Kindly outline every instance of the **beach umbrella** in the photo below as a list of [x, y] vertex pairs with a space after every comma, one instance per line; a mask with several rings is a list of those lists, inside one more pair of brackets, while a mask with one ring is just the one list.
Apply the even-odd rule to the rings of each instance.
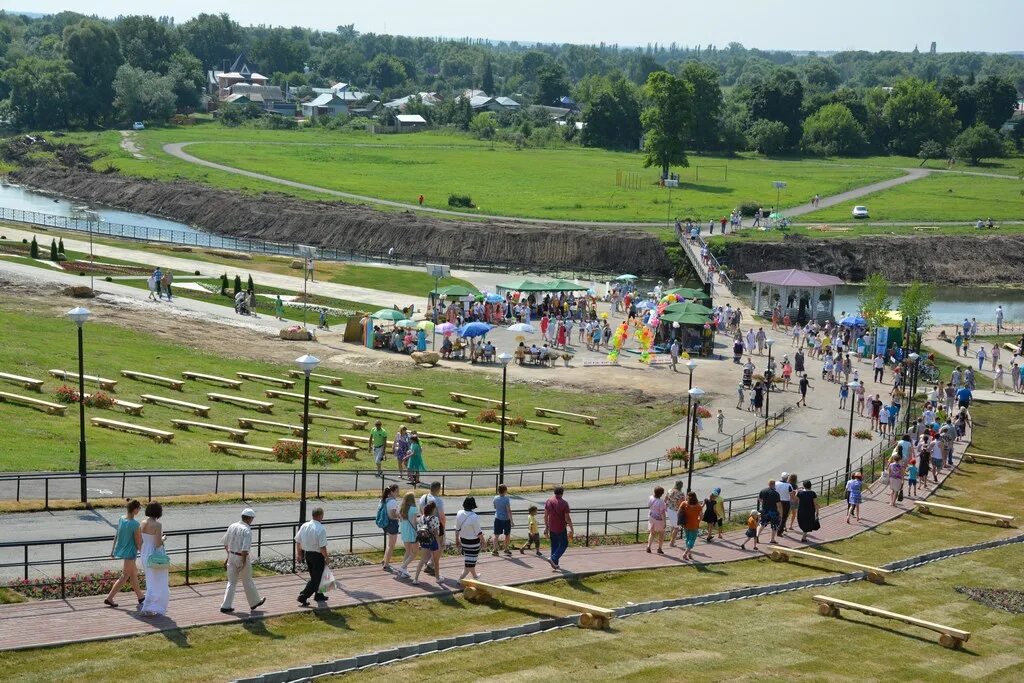
[[484, 300], [489, 303], [500, 303], [504, 301], [504, 299], [502, 296], [492, 293], [488, 293], [484, 295]]
[[639, 310], [645, 310], [657, 308], [657, 304], [648, 300], [644, 300], [637, 304], [636, 307]]
[[848, 327], [866, 326], [866, 322], [864, 318], [857, 316], [848, 316], [840, 321], [840, 325]]
[[380, 309], [369, 316], [374, 319], [395, 322], [405, 319], [405, 314], [398, 310], [392, 309]]
[[441, 324], [436, 327], [436, 331], [442, 334], [449, 334], [457, 330], [457, 326], [450, 322], [446, 322]]
[[467, 338], [478, 337], [486, 335], [491, 330], [492, 326], [486, 323], [478, 322], [472, 322], [463, 326], [459, 331], [460, 337]]
[[687, 314], [695, 314], [707, 316], [713, 312], [711, 308], [692, 302], [677, 302], [666, 307], [664, 312]]
[[702, 325], [708, 322], [708, 316], [696, 313], [676, 312], [670, 312], [666, 310], [660, 317], [661, 322], [679, 323], [681, 325]]
[[429, 332], [433, 331], [436, 325], [431, 321], [427, 320], [423, 320], [416, 324], [416, 328]]
[[416, 327], [416, 322], [412, 320], [408, 319], [404, 319], [396, 322], [395, 325], [396, 327], [407, 328], [411, 328]]
[[621, 274], [614, 279], [617, 281], [632, 281], [638, 279], [637, 276], [630, 274]]
[[516, 323], [505, 329], [515, 332], [534, 333], [535, 329], [532, 325], [525, 323]]

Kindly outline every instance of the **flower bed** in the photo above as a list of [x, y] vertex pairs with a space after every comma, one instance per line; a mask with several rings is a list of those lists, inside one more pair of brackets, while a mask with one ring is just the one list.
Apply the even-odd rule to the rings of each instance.
[[78, 391], [69, 385], [63, 384], [56, 389], [54, 393], [54, 397], [58, 402], [68, 404], [77, 403], [79, 400], [79, 395]]
[[835, 437], [842, 437], [847, 436], [848, 433], [846, 429], [842, 427], [834, 427], [828, 430], [828, 435]]
[[861, 440], [872, 440], [873, 436], [872, 431], [868, 430], [861, 429], [854, 432], [854, 437]]
[[[105, 595], [109, 592], [121, 572], [109, 571], [98, 574], [74, 574], [65, 578], [65, 597], [79, 597]], [[16, 580], [9, 582], [6, 586], [14, 591], [30, 599], [44, 600], [61, 599], [61, 588], [59, 579], [49, 578]], [[141, 587], [145, 587], [144, 575], [140, 574], [139, 579]], [[130, 585], [125, 585], [121, 592], [131, 591]]]

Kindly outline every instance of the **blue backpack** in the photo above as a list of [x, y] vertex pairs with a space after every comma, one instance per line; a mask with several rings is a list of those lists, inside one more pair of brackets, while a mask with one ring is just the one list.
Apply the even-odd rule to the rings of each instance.
[[386, 503], [382, 501], [376, 514], [375, 522], [377, 527], [381, 529], [385, 529], [390, 521], [389, 515], [388, 515]]

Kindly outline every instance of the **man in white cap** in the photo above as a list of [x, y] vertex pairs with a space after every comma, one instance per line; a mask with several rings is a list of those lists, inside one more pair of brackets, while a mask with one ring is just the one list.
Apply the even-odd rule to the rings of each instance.
[[774, 487], [779, 494], [781, 505], [781, 517], [778, 532], [778, 536], [784, 536], [791, 507], [791, 494], [793, 490], [792, 486], [788, 482], [789, 473], [782, 472]]
[[235, 610], [232, 605], [238, 582], [241, 581], [251, 610], [255, 610], [265, 603], [266, 597], [261, 597], [253, 580], [250, 553], [252, 535], [250, 526], [255, 517], [255, 511], [246, 507], [241, 514], [241, 520], [230, 525], [222, 540], [227, 556], [224, 565], [227, 572], [228, 580], [222, 605], [220, 611], [224, 613], [231, 613]]

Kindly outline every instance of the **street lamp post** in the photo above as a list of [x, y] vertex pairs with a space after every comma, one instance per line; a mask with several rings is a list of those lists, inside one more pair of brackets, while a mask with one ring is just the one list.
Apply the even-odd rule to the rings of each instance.
[[853, 380], [846, 385], [849, 387], [850, 415], [848, 434], [848, 445], [847, 449], [845, 470], [847, 479], [849, 479], [851, 463], [851, 455], [853, 431], [854, 410], [854, 406], [856, 402], [856, 392], [860, 385], [857, 380]]
[[908, 432], [910, 427], [910, 421], [914, 396], [916, 391], [920, 354], [915, 351], [909, 354], [908, 359], [912, 361], [911, 370], [911, 381], [906, 383], [908, 389], [907, 394], [907, 399], [906, 414], [904, 418], [904, 433]]
[[773, 339], [766, 339], [766, 343], [768, 350], [768, 362], [765, 374], [765, 432], [768, 428], [770, 399], [771, 388], [772, 386], [773, 372], [771, 369], [772, 363], [772, 348], [775, 343]]
[[302, 419], [303, 420], [302, 431], [301, 474], [301, 484], [299, 518], [299, 523], [303, 524], [306, 520], [307, 461], [308, 448], [309, 414], [310, 375], [319, 363], [319, 359], [309, 354], [306, 354], [296, 360], [304, 375], [304, 395]]
[[87, 452], [85, 427], [84, 378], [84, 344], [83, 327], [90, 314], [90, 310], [79, 306], [67, 312], [68, 317], [76, 324], [77, 328], [79, 387], [79, 406], [80, 428], [79, 459], [80, 489], [80, 500], [83, 504], [87, 504], [87, 485], [86, 456]]
[[507, 367], [513, 357], [509, 353], [503, 352], [497, 356], [497, 360], [501, 363], [502, 371], [501, 421], [500, 428], [501, 429], [499, 453], [499, 469], [498, 484], [503, 483], [505, 460], [505, 439], [506, 405]]
[[687, 492], [692, 491], [692, 478], [694, 463], [694, 456], [695, 444], [697, 440], [697, 413], [699, 409], [699, 400], [705, 393], [702, 389], [695, 387], [688, 390], [688, 398], [694, 402], [695, 409], [693, 410], [692, 421], [692, 428], [690, 431], [690, 438], [688, 446], [688, 459]]
[[686, 431], [684, 439], [684, 446], [688, 445], [690, 438], [690, 422], [689, 418], [692, 409], [690, 391], [693, 387], [693, 373], [697, 366], [697, 364], [691, 357], [684, 365], [689, 373], [687, 403], [687, 414]]
[[781, 189], [784, 189], [787, 185], [787, 183], [783, 181], [773, 181], [773, 185], [777, 191], [777, 198], [776, 203], [774, 208], [776, 213], [780, 213], [780, 197]]

